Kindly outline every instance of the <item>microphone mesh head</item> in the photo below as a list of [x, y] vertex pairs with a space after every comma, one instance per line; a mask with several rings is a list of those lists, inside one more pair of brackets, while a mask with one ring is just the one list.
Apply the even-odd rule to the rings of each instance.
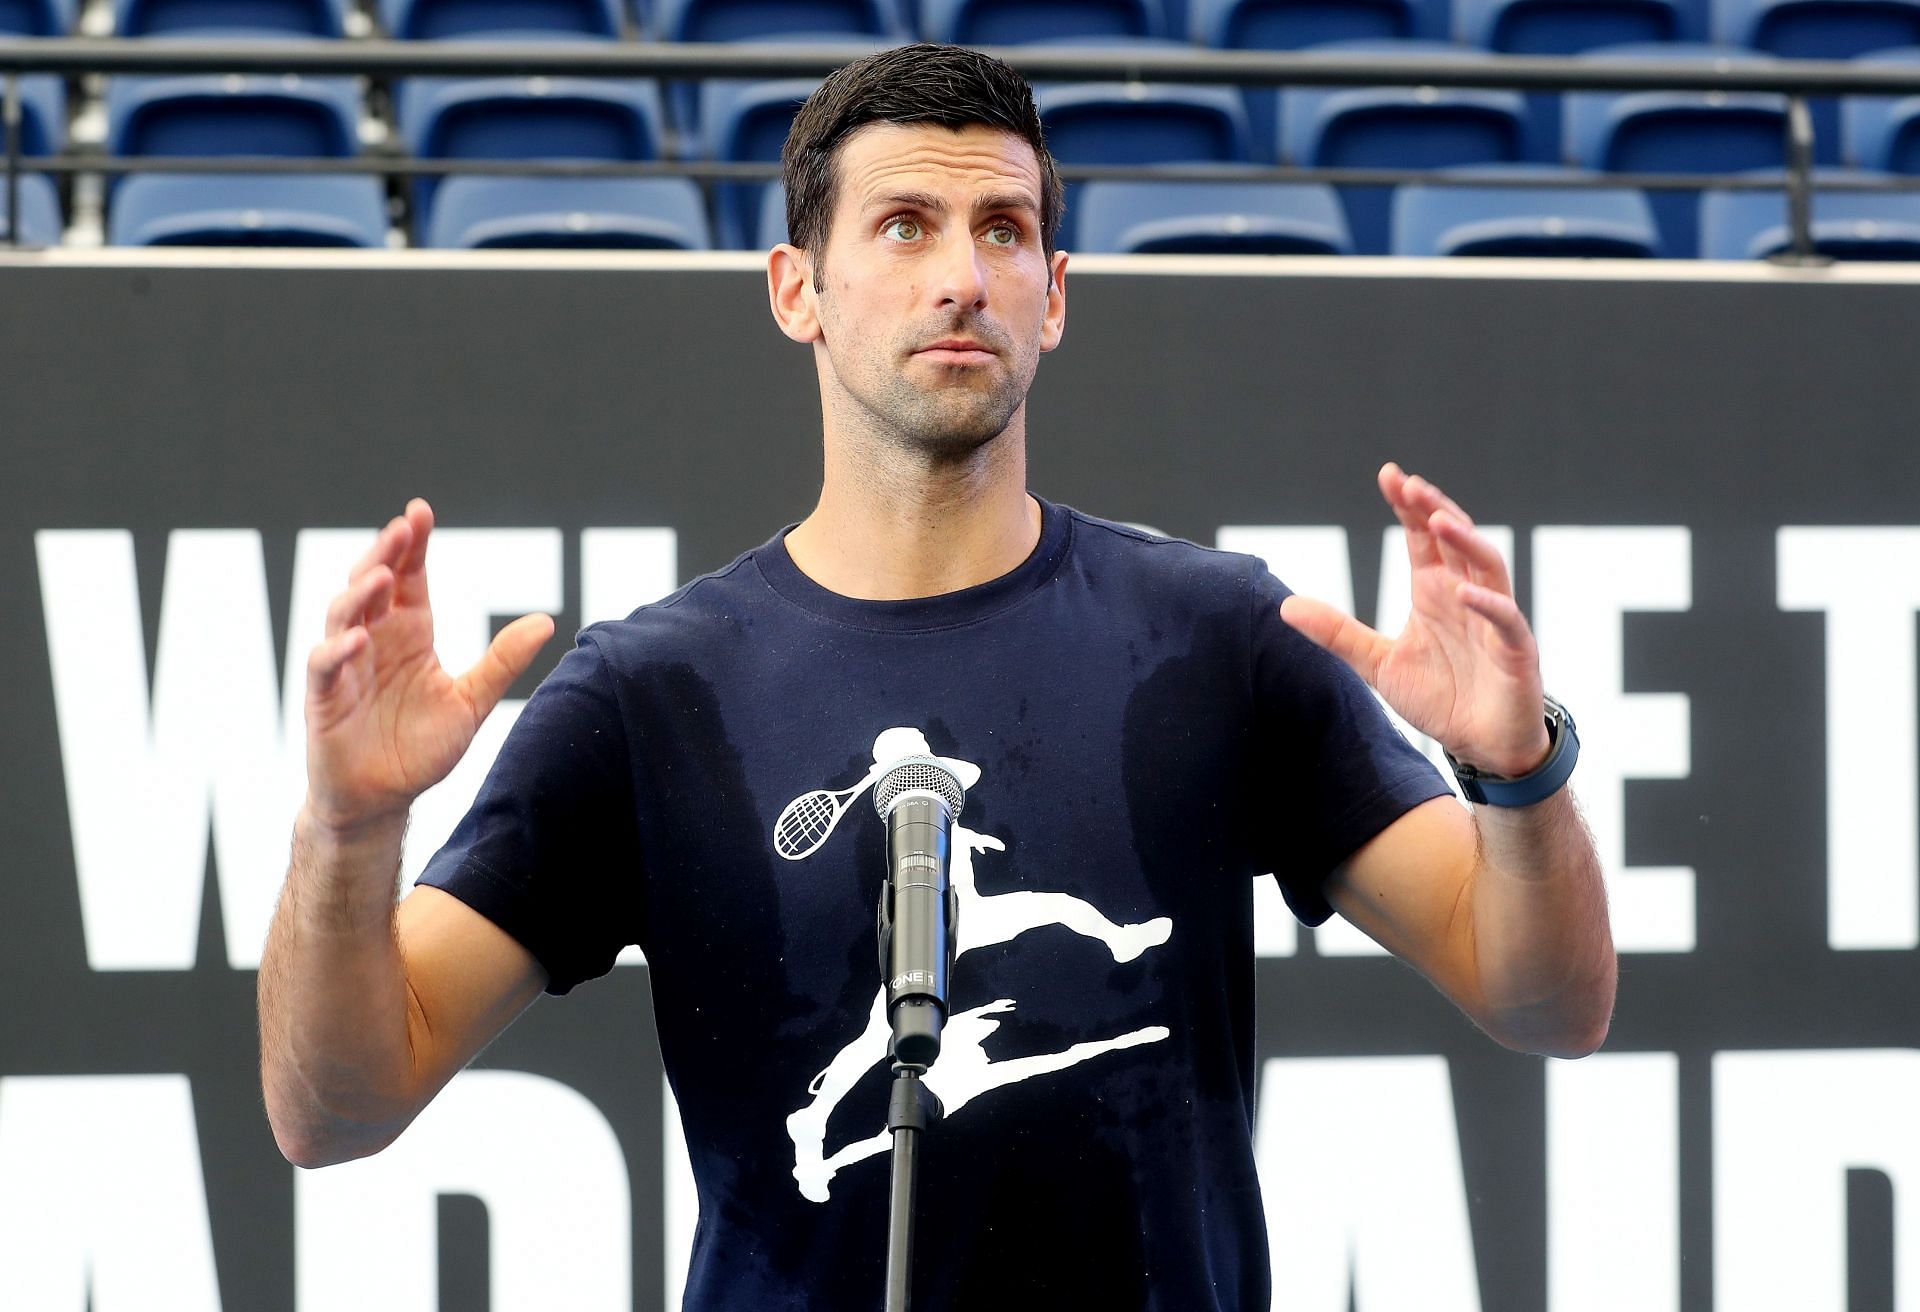
[[966, 792], [952, 771], [934, 757], [914, 756], [901, 759], [890, 766], [875, 785], [874, 798], [877, 811], [883, 819], [887, 817], [895, 801], [904, 793], [915, 790], [933, 792], [945, 801], [951, 818], [957, 819], [962, 809]]

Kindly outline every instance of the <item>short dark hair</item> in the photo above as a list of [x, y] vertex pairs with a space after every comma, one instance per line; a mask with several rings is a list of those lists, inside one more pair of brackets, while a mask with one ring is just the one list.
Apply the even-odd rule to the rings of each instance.
[[1051, 258], [1064, 208], [1064, 195], [1058, 169], [1047, 147], [1030, 85], [1008, 65], [972, 50], [954, 46], [918, 44], [884, 50], [835, 70], [800, 108], [782, 150], [789, 241], [814, 254], [817, 277], [836, 198], [838, 148], [856, 129], [875, 122], [903, 125], [928, 123], [955, 129], [978, 126], [1002, 129], [1023, 138], [1034, 149], [1041, 175], [1041, 236], [1044, 253]]

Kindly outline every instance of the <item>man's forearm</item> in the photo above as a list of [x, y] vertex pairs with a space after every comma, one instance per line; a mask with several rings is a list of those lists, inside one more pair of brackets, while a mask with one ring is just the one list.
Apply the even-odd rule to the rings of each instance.
[[1471, 895], [1475, 954], [1488, 1013], [1483, 1020], [1495, 1037], [1508, 1046], [1552, 1055], [1581, 1056], [1597, 1048], [1606, 1035], [1614, 1001], [1616, 966], [1600, 864], [1589, 833], [1569, 790], [1564, 789], [1539, 803], [1521, 808], [1474, 807], [1480, 852]]
[[411, 1117], [414, 1076], [411, 1000], [392, 922], [405, 816], [350, 835], [330, 832], [303, 809], [295, 825], [290, 869], [262, 956], [259, 985], [263, 1089], [276, 1140], [289, 1160], [307, 1167], [363, 1156], [386, 1145]]

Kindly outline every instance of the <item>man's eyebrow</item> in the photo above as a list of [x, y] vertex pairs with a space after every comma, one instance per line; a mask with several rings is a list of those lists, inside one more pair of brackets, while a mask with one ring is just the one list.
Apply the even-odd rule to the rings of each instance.
[[974, 209], [976, 214], [996, 212], [1025, 212], [1038, 215], [1039, 211], [1038, 203], [1030, 196], [1021, 192], [1002, 192], [984, 196], [975, 202]]
[[928, 192], [900, 191], [876, 194], [868, 199], [863, 208], [870, 210], [882, 208], [889, 209], [912, 209], [928, 212], [943, 212], [946, 208], [945, 202], [940, 198]]

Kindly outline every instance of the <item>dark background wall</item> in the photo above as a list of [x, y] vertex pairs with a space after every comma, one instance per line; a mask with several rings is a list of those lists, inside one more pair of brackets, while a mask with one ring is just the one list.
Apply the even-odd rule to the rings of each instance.
[[[1626, 785], [1626, 859], [1696, 870], [1696, 949], [1628, 956], [1609, 1051], [1677, 1054], [1679, 1307], [1714, 1306], [1713, 1054], [1739, 1049], [1911, 1049], [1920, 1035], [1920, 973], [1913, 950], [1839, 951], [1826, 936], [1826, 648], [1821, 616], [1779, 607], [1775, 535], [1784, 525], [1917, 525], [1912, 418], [1920, 409], [1914, 285], [1315, 276], [1140, 276], [1099, 272], [1072, 278], [1068, 343], [1045, 361], [1030, 406], [1032, 487], [1053, 499], [1207, 543], [1229, 524], [1345, 526], [1363, 615], [1372, 604], [1384, 514], [1371, 479], [1384, 458], [1430, 474], [1486, 522], [1517, 529], [1521, 597], [1532, 596], [1528, 534], [1539, 525], [1682, 525], [1691, 532], [1691, 608], [1624, 619], [1625, 691], [1680, 691], [1691, 699], [1689, 775]], [[817, 486], [819, 423], [809, 358], [771, 327], [757, 273], [635, 265], [571, 270], [12, 268], [0, 272], [0, 549], [0, 734], [10, 768], [0, 799], [0, 1076], [181, 1072], [190, 1077], [222, 1300], [228, 1309], [293, 1306], [294, 1172], [277, 1157], [258, 1106], [252, 971], [229, 966], [217, 898], [207, 898], [197, 966], [179, 971], [93, 971], [83, 938], [34, 534], [43, 530], [122, 529], [133, 534], [148, 660], [154, 655], [169, 534], [180, 529], [257, 529], [282, 660], [297, 531], [379, 523], [419, 492], [460, 527], [557, 527], [564, 537], [563, 632], [579, 620], [578, 530], [594, 525], [669, 526], [677, 532], [682, 579], [718, 566], [807, 511]], [[1397, 963], [1320, 955], [1306, 934], [1295, 954], [1261, 962], [1262, 1057], [1437, 1053], [1448, 1060], [1483, 1307], [1514, 1312], [1544, 1306], [1548, 1284], [1544, 1063], [1497, 1050]], [[489, 1067], [538, 1071], [586, 1095], [618, 1134], [632, 1180], [635, 1307], [658, 1307], [663, 1280], [661, 1094], [642, 969], [626, 969], [530, 1014], [482, 1060]], [[1851, 1308], [1893, 1307], [1895, 1261], [1898, 1176], [1855, 1173], [1848, 1188]], [[451, 1203], [440, 1210], [446, 1305], [480, 1307], [485, 1213]], [[1890, 752], [1913, 752], [1912, 722], [1890, 726]], [[1914, 797], [1888, 824], [1915, 826]]]

